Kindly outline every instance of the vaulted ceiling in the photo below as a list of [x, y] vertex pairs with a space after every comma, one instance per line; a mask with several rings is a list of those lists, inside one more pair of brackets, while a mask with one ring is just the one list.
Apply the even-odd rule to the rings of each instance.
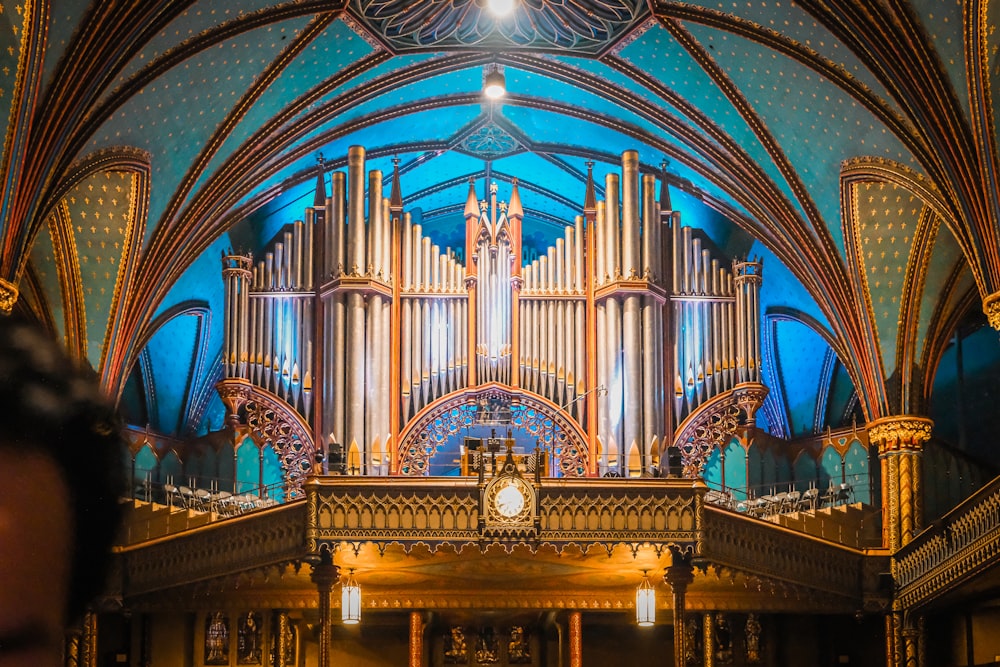
[[[496, 18], [481, 0], [111, 1], [27, 0], [1, 3], [0, 111], [7, 123], [0, 170], [3, 179], [1, 280], [19, 293], [15, 308], [33, 312], [97, 368], [133, 423], [181, 437], [220, 427], [223, 410], [212, 386], [220, 376], [222, 285], [219, 255], [230, 248], [257, 251], [312, 204], [318, 174], [344, 168], [349, 145], [365, 146], [369, 167], [390, 175], [398, 158], [405, 209], [419, 213], [426, 232], [442, 247], [461, 244], [461, 215], [469, 180], [497, 182], [503, 198], [517, 177], [524, 207], [526, 244], [542, 251], [582, 209], [588, 160], [599, 186], [627, 149], [638, 150], [642, 169], [666, 179], [674, 208], [727, 256], [762, 255], [765, 377], [771, 391], [760, 420], [773, 434], [790, 437], [890, 415], [931, 415], [945, 440], [970, 439], [991, 422], [975, 413], [989, 409], [999, 357], [995, 331], [983, 326], [1000, 293], [997, 112], [991, 96], [1000, 41], [997, 3], [982, 1], [760, 0], [517, 0], [512, 16]], [[485, 69], [501, 67], [509, 94], [492, 103], [481, 94]]]

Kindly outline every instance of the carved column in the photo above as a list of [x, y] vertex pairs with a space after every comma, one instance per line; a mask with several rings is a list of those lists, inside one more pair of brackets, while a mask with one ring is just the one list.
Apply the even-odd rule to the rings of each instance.
[[82, 626], [82, 635], [79, 667], [97, 667], [98, 662], [97, 649], [98, 627], [98, 619], [96, 614], [91, 611], [87, 611], [83, 617]]
[[65, 639], [63, 661], [64, 667], [81, 667], [80, 654], [82, 638], [79, 630], [74, 629], [67, 632]]
[[868, 425], [869, 440], [878, 447], [882, 478], [882, 503], [885, 538], [883, 542], [894, 552], [909, 542], [915, 534], [921, 530], [923, 522], [922, 511], [922, 485], [920, 459], [924, 444], [930, 438], [933, 422], [927, 418], [912, 416], [900, 416], [876, 420]]
[[716, 663], [715, 656], [715, 644], [716, 640], [715, 631], [715, 615], [711, 612], [705, 612], [703, 616], [703, 661], [704, 667], [714, 667]]
[[574, 611], [569, 613], [569, 667], [582, 667], [583, 663], [582, 656], [582, 616], [580, 611]]
[[411, 611], [410, 615], [409, 634], [409, 667], [424, 667], [423, 656], [424, 652], [423, 647], [423, 631], [424, 627], [421, 613], [417, 611]]
[[[913, 416], [898, 416], [876, 420], [868, 425], [869, 440], [878, 448], [882, 482], [883, 542], [893, 553], [905, 545], [923, 528], [923, 494], [921, 468], [921, 457], [924, 444], [929, 440], [933, 425], [930, 419]], [[898, 607], [891, 612], [886, 624], [887, 664], [891, 667], [919, 667], [921, 663], [918, 648], [922, 643], [920, 625], [907, 626], [905, 609]]]
[[693, 570], [689, 559], [685, 558], [677, 551], [672, 551], [672, 563], [665, 571], [664, 580], [670, 587], [672, 594], [672, 602], [674, 645], [674, 664], [682, 665], [686, 655], [685, 646], [685, 599], [687, 586], [694, 580]]
[[274, 667], [294, 667], [294, 665], [290, 665], [287, 658], [291, 653], [291, 633], [288, 614], [286, 610], [276, 610], [274, 614], [274, 626], [275, 644], [274, 659], [273, 663]]
[[314, 565], [311, 578], [317, 588], [319, 595], [318, 607], [320, 624], [318, 667], [330, 667], [330, 652], [332, 637], [331, 595], [333, 587], [339, 580], [340, 576], [339, 567], [332, 563], [332, 554], [327, 550], [320, 552], [320, 562]]

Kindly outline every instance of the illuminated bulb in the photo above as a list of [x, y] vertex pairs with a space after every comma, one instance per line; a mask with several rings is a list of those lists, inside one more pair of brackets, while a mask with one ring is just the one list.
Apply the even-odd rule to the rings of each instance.
[[500, 72], [495, 70], [486, 75], [484, 83], [484, 94], [491, 99], [497, 99], [503, 96], [506, 92], [505, 81], [505, 76]]

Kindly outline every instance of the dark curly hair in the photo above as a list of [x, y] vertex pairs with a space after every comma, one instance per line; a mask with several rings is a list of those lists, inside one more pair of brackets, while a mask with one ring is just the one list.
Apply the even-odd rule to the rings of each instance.
[[122, 425], [112, 401], [101, 391], [96, 374], [86, 363], [71, 358], [60, 344], [36, 325], [14, 316], [0, 316], [0, 403], [6, 412], [0, 423], [0, 447], [42, 454], [54, 461], [69, 491], [70, 509], [74, 529], [69, 598], [67, 602], [67, 620], [77, 619], [85, 610], [87, 605], [105, 586], [111, 547], [121, 520], [120, 498], [125, 486], [123, 459], [125, 447]]

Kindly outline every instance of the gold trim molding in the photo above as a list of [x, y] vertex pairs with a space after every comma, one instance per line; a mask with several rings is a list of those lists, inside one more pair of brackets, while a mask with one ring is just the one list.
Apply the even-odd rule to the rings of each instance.
[[867, 425], [870, 442], [878, 446], [879, 456], [894, 452], [921, 452], [924, 444], [930, 439], [933, 427], [933, 421], [929, 418], [913, 416], [898, 416], [875, 420]]
[[992, 328], [996, 330], [1000, 330], [1000, 291], [997, 291], [983, 299], [983, 311], [987, 317], [989, 323]]
[[4, 279], [0, 278], [0, 313], [6, 315], [10, 315], [17, 300], [19, 295], [19, 291], [16, 285]]

